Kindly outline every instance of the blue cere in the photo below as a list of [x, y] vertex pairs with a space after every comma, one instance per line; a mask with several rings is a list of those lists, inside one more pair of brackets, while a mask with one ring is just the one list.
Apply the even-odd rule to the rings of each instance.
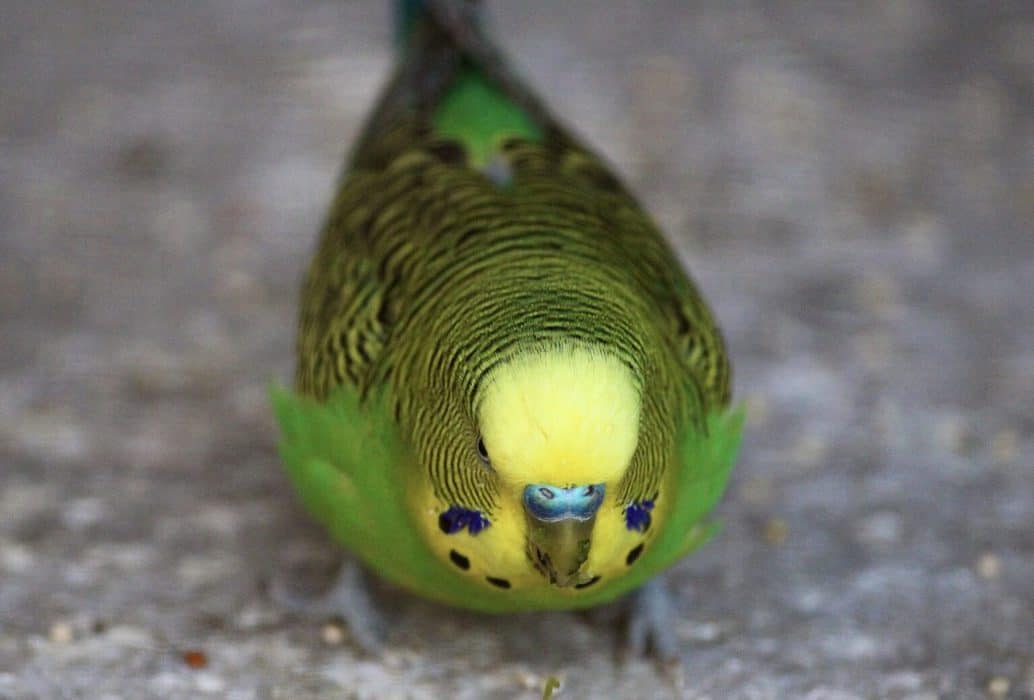
[[594, 517], [604, 497], [606, 487], [602, 484], [573, 486], [566, 488], [545, 484], [534, 484], [527, 486], [524, 490], [523, 500], [525, 508], [532, 517], [543, 522], [554, 522], [566, 519], [585, 521]]
[[648, 499], [628, 505], [625, 510], [626, 529], [644, 532], [649, 528], [651, 521], [650, 511], [654, 508], [654, 500]]
[[475, 535], [491, 525], [490, 521], [479, 511], [463, 508], [459, 506], [451, 506], [448, 510], [440, 514], [438, 522], [441, 530], [447, 534], [455, 534], [466, 528], [471, 535]]

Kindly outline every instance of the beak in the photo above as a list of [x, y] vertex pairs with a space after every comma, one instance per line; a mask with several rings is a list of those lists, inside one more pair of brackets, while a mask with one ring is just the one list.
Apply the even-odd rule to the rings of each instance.
[[588, 557], [595, 517], [605, 493], [604, 484], [583, 485], [564, 488], [545, 484], [535, 484], [525, 487], [523, 501], [527, 523], [528, 554], [538, 569], [551, 583], [560, 587], [572, 586], [580, 581], [579, 572]]

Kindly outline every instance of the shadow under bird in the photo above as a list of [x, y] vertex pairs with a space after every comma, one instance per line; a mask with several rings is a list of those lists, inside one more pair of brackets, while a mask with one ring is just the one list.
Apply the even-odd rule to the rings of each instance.
[[[721, 335], [704, 300], [651, 219], [601, 159], [561, 124], [511, 70], [488, 38], [477, 2], [401, 2], [397, 8], [398, 63], [344, 170], [304, 283], [297, 348], [296, 393], [274, 387], [271, 400], [283, 433], [279, 451], [307, 509], [365, 565], [399, 586], [442, 603], [490, 612], [591, 607], [628, 595], [630, 646], [669, 658], [677, 654], [672, 605], [657, 574], [708, 539], [716, 528], [706, 517], [723, 493], [738, 448], [743, 412], [730, 409], [730, 368]], [[375, 650], [383, 641], [383, 621], [367, 597], [357, 564], [349, 564], [319, 607], [343, 615], [360, 645]]]

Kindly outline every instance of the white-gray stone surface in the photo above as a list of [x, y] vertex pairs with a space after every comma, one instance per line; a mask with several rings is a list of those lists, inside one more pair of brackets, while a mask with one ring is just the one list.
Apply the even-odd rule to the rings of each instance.
[[735, 357], [737, 394], [751, 405], [743, 456], [721, 511], [725, 532], [672, 571], [683, 651], [682, 673], [666, 677], [649, 662], [617, 660], [618, 632], [573, 613], [493, 618], [442, 608], [384, 587], [377, 594], [396, 624], [386, 659], [363, 658], [340, 627], [288, 617], [269, 601], [267, 582], [286, 572], [315, 588], [328, 582], [341, 553], [303, 513], [280, 470], [265, 390], [271, 378], [290, 378], [296, 289], [339, 163], [390, 66], [387, 3], [267, 0], [28, 2], [0, 1], [0, 698], [539, 698], [550, 674], [563, 680], [562, 698], [932, 699], [1034, 697], [1034, 125], [1034, 11], [1029, 3], [923, 0], [728, 2], [549, 0], [496, 3], [494, 24], [517, 65], [618, 167], [669, 231], [717, 310]]

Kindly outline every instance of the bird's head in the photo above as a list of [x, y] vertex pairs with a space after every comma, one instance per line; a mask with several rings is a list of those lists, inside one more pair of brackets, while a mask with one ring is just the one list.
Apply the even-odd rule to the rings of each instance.
[[489, 515], [453, 505], [443, 517], [454, 518], [441, 527], [449, 542], [438, 541], [441, 553], [469, 575], [477, 575], [500, 588], [548, 587], [574, 593], [627, 566], [630, 552], [643, 540], [640, 533], [628, 530], [624, 505], [618, 501], [619, 486], [631, 466], [640, 438], [641, 389], [631, 368], [610, 353], [582, 348], [556, 347], [518, 355], [492, 368], [479, 387], [474, 403], [476, 438], [469, 448], [489, 475], [497, 506]]

